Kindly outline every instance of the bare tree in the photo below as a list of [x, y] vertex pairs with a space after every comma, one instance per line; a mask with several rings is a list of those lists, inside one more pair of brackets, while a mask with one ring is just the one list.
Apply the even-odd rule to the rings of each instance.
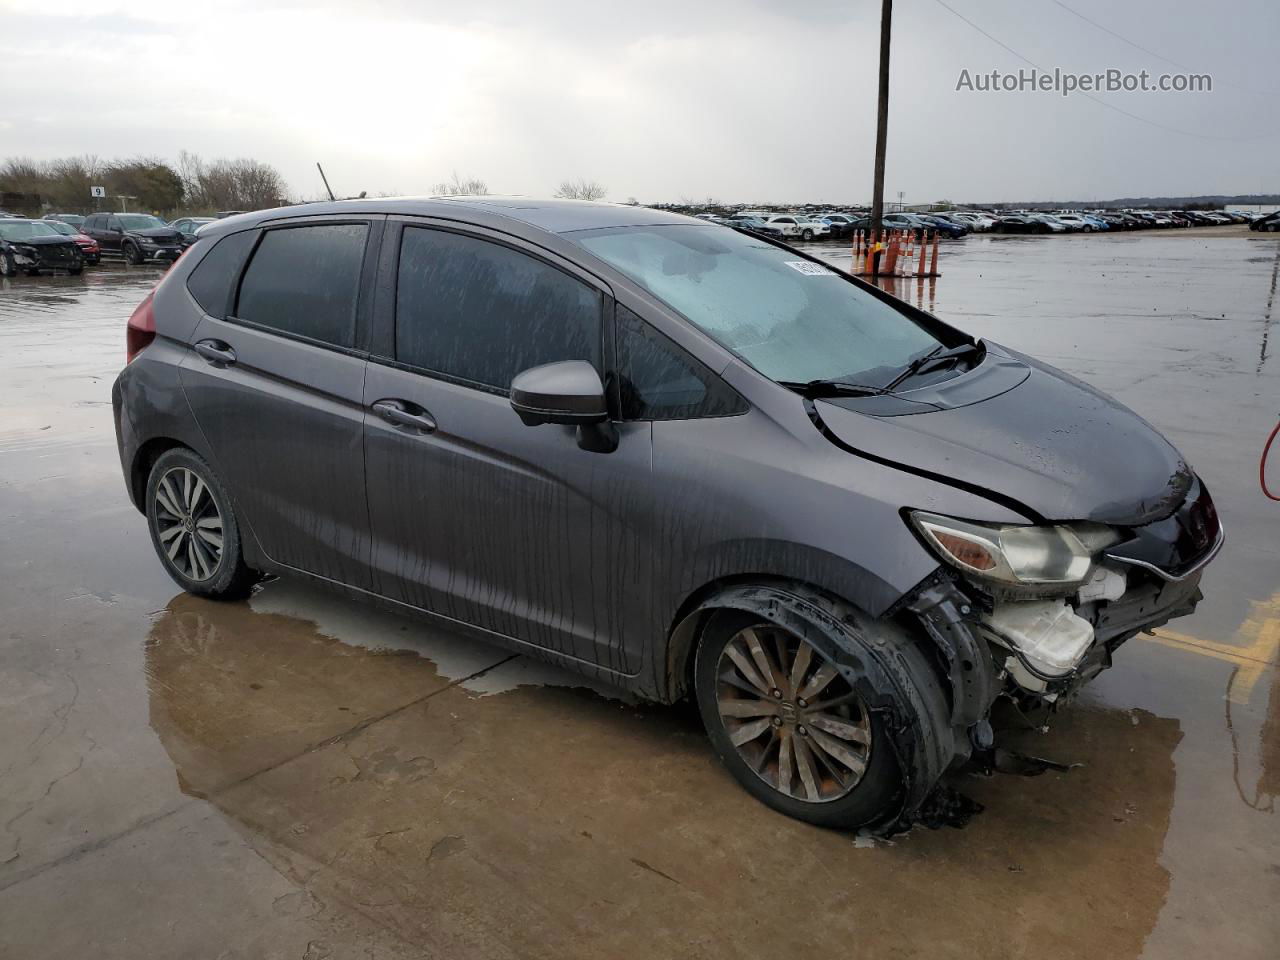
[[186, 203], [191, 210], [209, 212], [231, 209], [253, 210], [275, 207], [284, 199], [286, 188], [283, 178], [274, 167], [249, 158], [221, 159], [206, 163], [202, 158], [184, 151], [178, 156], [177, 173], [182, 182]]
[[581, 177], [574, 180], [566, 180], [561, 183], [555, 195], [559, 198], [595, 201], [603, 199], [607, 194], [607, 187], [594, 180], [587, 180]]
[[451, 182], [436, 183], [432, 189], [432, 193], [441, 196], [472, 196], [487, 195], [489, 191], [487, 183], [483, 180], [478, 178], [463, 178], [454, 170]]

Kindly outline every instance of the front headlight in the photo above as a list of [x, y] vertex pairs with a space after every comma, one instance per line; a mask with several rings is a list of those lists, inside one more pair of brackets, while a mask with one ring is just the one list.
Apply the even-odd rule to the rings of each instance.
[[927, 542], [943, 560], [970, 576], [997, 584], [1016, 587], [1051, 588], [1078, 586], [1088, 579], [1096, 555], [1122, 538], [1112, 527], [1095, 523], [1078, 523], [1048, 526], [980, 524], [919, 511], [911, 511], [911, 521]]

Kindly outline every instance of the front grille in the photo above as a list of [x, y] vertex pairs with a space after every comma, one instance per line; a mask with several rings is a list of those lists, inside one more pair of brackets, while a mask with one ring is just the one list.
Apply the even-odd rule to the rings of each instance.
[[39, 248], [42, 259], [50, 261], [65, 261], [73, 259], [73, 255], [74, 246], [58, 245], [50, 245]]

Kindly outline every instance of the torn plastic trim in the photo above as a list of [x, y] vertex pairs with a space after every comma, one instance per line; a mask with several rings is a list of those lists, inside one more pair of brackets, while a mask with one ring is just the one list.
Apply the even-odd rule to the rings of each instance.
[[846, 452], [872, 462], [953, 487], [989, 500], [1026, 517], [1035, 524], [1049, 524], [1047, 519], [1025, 504], [1009, 496], [979, 485], [880, 456], [855, 447], [839, 438], [824, 422], [816, 405], [812, 399], [806, 397], [803, 402], [806, 413], [820, 434], [836, 446]]
[[946, 665], [952, 698], [951, 723], [953, 727], [971, 728], [986, 717], [1000, 689], [989, 646], [975, 629], [978, 620], [973, 601], [961, 590], [957, 583], [940, 570], [912, 592], [902, 607], [914, 615], [943, 656]]
[[[832, 662], [882, 724], [903, 779], [903, 790], [897, 802], [880, 818], [865, 827], [885, 835], [903, 831], [914, 823], [956, 755], [959, 746], [967, 757], [968, 744], [958, 744], [946, 719], [944, 702], [932, 703], [921, 688], [932, 679], [916, 677], [896, 649], [914, 641], [901, 627], [888, 620], [873, 620], [852, 606], [799, 583], [784, 585], [736, 585], [707, 597], [681, 621], [681, 627], [691, 622], [705, 628], [704, 614], [733, 609], [753, 613], [792, 632], [814, 646]], [[909, 706], [911, 716], [906, 716], [901, 705]], [[862, 645], [850, 642], [854, 635]]]

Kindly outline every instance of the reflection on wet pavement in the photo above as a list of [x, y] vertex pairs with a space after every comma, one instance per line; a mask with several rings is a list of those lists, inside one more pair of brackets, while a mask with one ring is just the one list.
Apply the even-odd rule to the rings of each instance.
[[[440, 678], [426, 659], [383, 650], [359, 650], [323, 636], [309, 622], [181, 596], [156, 618], [145, 645], [151, 722], [187, 794], [207, 799], [240, 826], [247, 843], [330, 912], [360, 912], [430, 952], [490, 956], [623, 956], [642, 930], [653, 955], [674, 955], [691, 943], [710, 956], [784, 952], [794, 946], [794, 930], [758, 923], [761, 897], [786, 916], [809, 912], [827, 921], [805, 938], [813, 948], [838, 949], [855, 937], [890, 938], [923, 951], [943, 941], [955, 956], [984, 952], [992, 925], [1016, 923], [1016, 942], [1071, 940], [1073, 955], [1135, 955], [1164, 898], [1169, 876], [1157, 862], [1173, 797], [1173, 751], [1181, 736], [1177, 721], [1091, 704], [1079, 708], [1036, 746], [1086, 765], [1070, 776], [973, 782], [966, 787], [992, 809], [969, 830], [917, 834], [897, 844], [856, 851], [850, 837], [779, 819], [736, 790], [710, 756], [695, 715], [686, 711], [628, 706], [580, 689], [524, 687], [482, 698]], [[1091, 927], [1080, 930], [1076, 911], [1091, 904]], [[903, 930], [903, 903], [914, 903], [909, 933]], [[490, 671], [499, 675], [516, 664], [500, 660]], [[929, 890], [951, 890], [940, 904]]]
[[[1273, 957], [1280, 937], [1280, 836], [1274, 806], [1280, 786], [1280, 553], [1274, 533], [1280, 512], [1256, 492], [1257, 452], [1277, 414], [1278, 372], [1267, 352], [1280, 243], [1241, 232], [1239, 236], [977, 237], [943, 245], [939, 281], [888, 282], [890, 291], [971, 331], [1044, 358], [1118, 396], [1170, 436], [1212, 487], [1231, 540], [1204, 580], [1207, 599], [1197, 616], [1125, 645], [1108, 671], [1044, 730], [1017, 733], [1025, 752], [1083, 766], [1034, 778], [965, 776], [958, 785], [987, 809], [964, 830], [917, 830], [888, 844], [788, 822], [755, 803], [717, 766], [691, 710], [640, 705], [583, 679], [290, 580], [267, 582], [248, 603], [215, 604], [174, 593], [123, 490], [110, 418], [109, 385], [123, 359], [125, 319], [159, 272], [116, 267], [72, 277], [0, 282], [0, 760], [0, 957], [350, 957], [754, 956], [812, 949], [909, 957]], [[838, 263], [848, 252], [832, 243], [816, 249]]]

